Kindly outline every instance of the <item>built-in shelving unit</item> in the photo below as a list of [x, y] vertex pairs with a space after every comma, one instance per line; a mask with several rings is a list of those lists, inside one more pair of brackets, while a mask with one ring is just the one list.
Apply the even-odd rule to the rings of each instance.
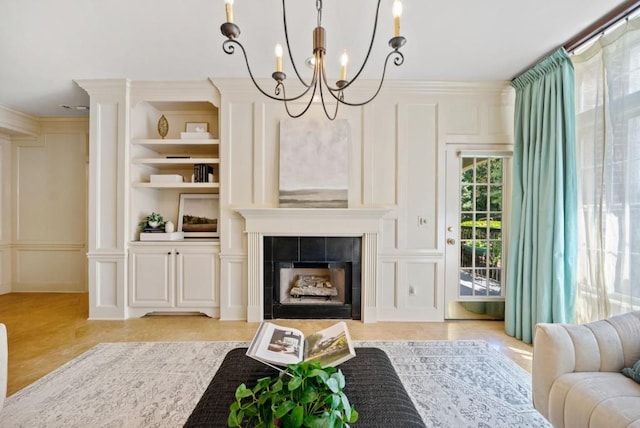
[[[218, 122], [218, 108], [209, 102], [195, 101], [167, 101], [158, 101], [142, 100], [133, 103], [131, 110], [131, 137], [129, 141], [130, 228], [129, 257], [129, 313], [137, 317], [150, 312], [201, 312], [211, 316], [218, 316], [219, 274], [219, 232], [212, 232], [205, 238], [186, 238], [178, 240], [139, 241], [139, 223], [152, 212], [159, 213], [179, 230], [180, 219], [181, 195], [194, 195], [191, 199], [195, 205], [202, 195], [216, 195], [206, 199], [210, 205], [194, 207], [190, 214], [215, 219], [219, 219], [220, 161]], [[206, 132], [212, 138], [181, 138], [190, 124], [206, 124]], [[159, 136], [158, 121], [163, 116], [167, 119], [169, 130], [165, 138]]]

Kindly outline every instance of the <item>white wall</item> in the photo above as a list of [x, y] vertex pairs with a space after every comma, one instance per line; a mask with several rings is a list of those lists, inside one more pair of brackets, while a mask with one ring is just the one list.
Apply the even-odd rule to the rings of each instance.
[[86, 231], [86, 180], [89, 118], [39, 118], [0, 106], [0, 294], [12, 292], [83, 292], [87, 290]]
[[11, 292], [83, 292], [87, 290], [86, 233], [86, 181], [88, 134], [88, 120], [84, 118], [39, 118], [40, 128], [38, 136], [20, 137], [11, 137]]
[[[513, 93], [507, 82], [425, 82], [387, 81], [377, 100], [361, 108], [342, 107], [338, 117], [349, 120], [351, 130], [349, 208], [389, 206], [392, 210], [383, 220], [382, 235], [376, 247], [378, 266], [375, 296], [376, 320], [444, 320], [445, 188], [445, 153], [448, 144], [480, 145], [511, 144]], [[129, 136], [130, 88], [134, 88], [135, 99], [162, 101], [209, 100], [212, 87], [202, 82], [161, 82], [97, 81], [78, 82], [91, 94], [92, 135], [92, 163], [96, 166], [89, 184], [94, 194], [89, 200], [91, 222], [89, 233], [90, 280], [96, 284], [90, 286], [90, 316], [94, 318], [121, 318], [127, 316], [127, 255], [128, 191], [127, 144]], [[244, 219], [236, 212], [236, 208], [274, 208], [278, 207], [279, 122], [287, 116], [283, 106], [262, 96], [247, 79], [214, 79], [213, 83], [220, 93], [219, 111], [220, 125], [220, 315], [221, 319], [247, 319], [248, 249]], [[365, 81], [357, 96], [364, 100], [375, 85]], [[305, 118], [324, 118], [322, 110], [315, 105]], [[420, 225], [418, 216], [426, 220]]]
[[[476, 144], [511, 144], [513, 94], [507, 82], [472, 83], [404, 82], [386, 82], [376, 101], [361, 108], [342, 107], [338, 117], [349, 120], [351, 131], [349, 207], [393, 206], [392, 213], [385, 218], [379, 252], [378, 287], [376, 295], [377, 319], [423, 321], [444, 319], [444, 170], [446, 145], [455, 143]], [[246, 318], [247, 246], [243, 220], [234, 208], [278, 207], [279, 121], [287, 116], [284, 107], [260, 95], [248, 80], [217, 79], [213, 81], [221, 93], [220, 122], [221, 136], [221, 228], [224, 238], [221, 243], [221, 319], [242, 319]], [[320, 108], [315, 105], [305, 117], [324, 118]], [[418, 217], [426, 218], [426, 224], [418, 225]]]
[[11, 144], [9, 135], [0, 134], [0, 294], [5, 294], [11, 292], [11, 192]]

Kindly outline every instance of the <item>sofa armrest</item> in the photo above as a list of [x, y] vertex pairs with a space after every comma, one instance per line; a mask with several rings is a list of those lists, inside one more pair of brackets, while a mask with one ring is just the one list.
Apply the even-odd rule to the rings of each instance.
[[532, 373], [532, 393], [534, 406], [545, 418], [549, 419], [548, 406], [548, 398], [554, 381], [562, 374], [573, 372], [575, 368], [575, 351], [572, 340], [564, 326], [559, 324], [537, 324], [535, 329], [533, 350]]
[[6, 328], [4, 324], [0, 323], [0, 411], [3, 407], [3, 404], [6, 396], [8, 376], [8, 352], [7, 333]]
[[532, 372], [533, 406], [548, 418], [549, 396], [553, 384], [557, 378], [564, 374], [575, 372], [596, 372], [600, 371], [619, 372], [625, 367], [630, 367], [640, 356], [640, 341], [636, 338], [640, 337], [640, 312], [633, 312], [582, 325], [540, 323], [535, 326]]

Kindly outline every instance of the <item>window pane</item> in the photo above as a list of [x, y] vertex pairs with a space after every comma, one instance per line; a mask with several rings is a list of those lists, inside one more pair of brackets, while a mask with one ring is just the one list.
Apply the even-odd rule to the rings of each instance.
[[488, 187], [489, 186], [483, 185], [477, 185], [475, 191], [475, 211], [487, 211]]
[[461, 202], [461, 211], [466, 212], [470, 212], [474, 210], [473, 201], [474, 196], [473, 191], [473, 185], [463, 185], [461, 188], [460, 200]]
[[501, 186], [492, 185], [489, 189], [490, 211], [502, 211], [502, 192], [503, 190]]
[[480, 183], [483, 184], [488, 183], [488, 163], [487, 159], [481, 158], [476, 158], [476, 183]]
[[502, 182], [503, 159], [501, 158], [490, 159], [490, 182], [496, 184], [501, 184]]

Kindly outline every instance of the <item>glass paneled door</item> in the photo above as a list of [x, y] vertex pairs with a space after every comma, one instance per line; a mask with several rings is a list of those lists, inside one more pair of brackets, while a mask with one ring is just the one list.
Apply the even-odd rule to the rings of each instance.
[[504, 288], [505, 278], [503, 274], [506, 254], [505, 205], [507, 191], [505, 178], [510, 176], [507, 172], [510, 162], [511, 153], [500, 151], [467, 151], [459, 150], [447, 150], [446, 233], [445, 259], [446, 269], [445, 274], [446, 288], [445, 293], [447, 318], [463, 318], [484, 317], [501, 318], [503, 313]]

